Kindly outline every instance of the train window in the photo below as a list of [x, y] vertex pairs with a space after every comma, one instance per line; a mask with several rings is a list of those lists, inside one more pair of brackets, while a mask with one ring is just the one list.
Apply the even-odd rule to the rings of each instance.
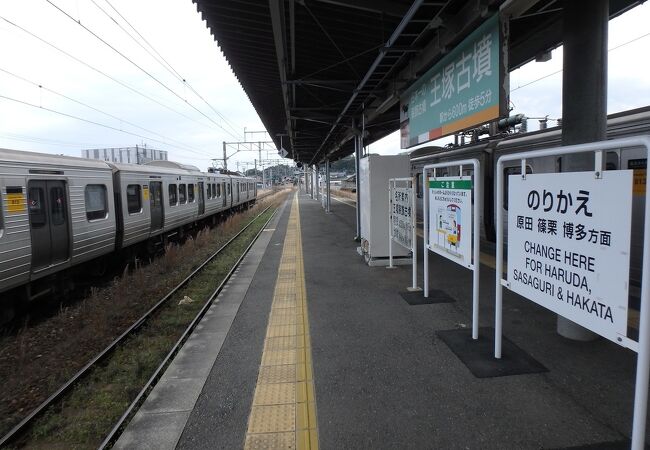
[[108, 215], [108, 205], [107, 190], [105, 185], [87, 185], [85, 189], [85, 195], [86, 215], [88, 220], [105, 219]]
[[61, 225], [65, 223], [65, 197], [64, 190], [60, 187], [54, 187], [50, 189], [50, 201], [51, 217], [51, 221], [53, 225]]
[[127, 208], [129, 214], [134, 214], [142, 212], [141, 190], [141, 186], [138, 184], [127, 185], [126, 196], [127, 194]]
[[620, 157], [618, 153], [616, 152], [607, 152], [606, 154], [606, 158], [605, 169], [608, 170], [617, 170], [620, 166]]
[[216, 185], [216, 195], [219, 197], [221, 197], [221, 183], [217, 184]]
[[213, 198], [216, 198], [218, 196], [217, 191], [217, 185], [214, 183], [212, 183], [212, 188]]
[[158, 187], [154, 189], [154, 188], [151, 189], [151, 206], [153, 210], [162, 208], [163, 199], [162, 196], [161, 182], [156, 182], [152, 182], [152, 186], [153, 186], [157, 183]]
[[212, 198], [212, 186], [209, 182], [207, 185], [207, 198], [210, 199]]
[[29, 189], [28, 196], [29, 214], [32, 227], [40, 227], [46, 225], [46, 215], [45, 210], [43, 206], [44, 194], [44, 188], [39, 188], [33, 187]]
[[169, 202], [170, 206], [176, 206], [178, 203], [178, 194], [177, 185], [175, 184], [169, 184], [168, 190], [169, 194]]
[[[504, 180], [503, 203], [503, 208], [508, 211], [508, 199], [509, 177], [511, 175], [521, 175], [521, 165], [511, 167], [507, 167], [503, 169], [504, 173]], [[531, 166], [526, 165], [526, 174], [533, 174]]]
[[179, 187], [179, 203], [181, 204], [185, 204], [187, 200], [186, 191], [186, 185], [184, 184], [180, 184]]
[[227, 186], [227, 195], [230, 195], [231, 188], [229, 183]]
[[193, 203], [195, 198], [195, 195], [194, 184], [191, 183], [187, 185], [188, 201], [188, 203]]

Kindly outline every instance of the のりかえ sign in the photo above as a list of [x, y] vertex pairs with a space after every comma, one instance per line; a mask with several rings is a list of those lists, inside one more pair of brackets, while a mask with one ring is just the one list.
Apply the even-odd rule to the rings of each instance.
[[443, 178], [429, 179], [429, 236], [430, 250], [467, 267], [471, 265], [472, 235], [472, 181], [467, 177], [445, 177]]
[[507, 281], [511, 290], [615, 342], [620, 342], [627, 334], [627, 320], [633, 170], [602, 171], [602, 179], [597, 179], [594, 172], [531, 174], [522, 179], [520, 175], [509, 176], [508, 200], [508, 232]]

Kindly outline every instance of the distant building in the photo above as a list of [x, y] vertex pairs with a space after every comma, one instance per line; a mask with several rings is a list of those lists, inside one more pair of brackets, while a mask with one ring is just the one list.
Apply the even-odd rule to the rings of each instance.
[[351, 175], [343, 180], [341, 183], [341, 189], [345, 190], [349, 190], [353, 192], [356, 192], [356, 175]]
[[88, 149], [82, 151], [82, 157], [89, 159], [95, 159], [110, 162], [133, 164], [145, 164], [152, 161], [168, 161], [168, 152], [163, 150], [151, 149], [151, 148], [135, 146], [136, 147], [118, 148]]

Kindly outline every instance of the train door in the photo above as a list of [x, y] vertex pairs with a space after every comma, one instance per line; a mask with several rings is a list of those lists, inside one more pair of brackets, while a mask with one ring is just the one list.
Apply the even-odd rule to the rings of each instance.
[[223, 196], [223, 206], [224, 208], [227, 207], [227, 203], [226, 186], [226, 182], [222, 182], [222, 187], [221, 192]]
[[55, 180], [33, 180], [28, 182], [28, 201], [31, 239], [32, 243], [32, 270], [36, 270], [69, 260], [70, 245], [69, 224], [65, 181]]
[[163, 228], [163, 213], [162, 190], [162, 182], [158, 181], [150, 181], [149, 186], [149, 199], [150, 203], [151, 225], [151, 230], [157, 230]]
[[204, 187], [204, 182], [198, 182], [198, 212], [199, 216], [203, 215], [205, 212], [205, 208]]

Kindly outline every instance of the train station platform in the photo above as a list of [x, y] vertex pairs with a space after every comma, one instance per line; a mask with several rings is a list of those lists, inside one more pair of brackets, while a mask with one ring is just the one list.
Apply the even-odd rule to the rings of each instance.
[[355, 250], [355, 209], [345, 202], [333, 201], [328, 215], [318, 202], [301, 193], [290, 196], [251, 250], [237, 272], [117, 442], [116, 448], [323, 449], [490, 449], [629, 448], [636, 355], [603, 339], [587, 343], [567, 340], [556, 334], [555, 315], [511, 293], [504, 294], [504, 358], [496, 363], [491, 356], [495, 272], [487, 265], [481, 266], [481, 332], [479, 342], [470, 341], [472, 273], [443, 258], [430, 255], [431, 288], [438, 290], [434, 304], [403, 294], [412, 279], [410, 265], [391, 269], [367, 266]]

